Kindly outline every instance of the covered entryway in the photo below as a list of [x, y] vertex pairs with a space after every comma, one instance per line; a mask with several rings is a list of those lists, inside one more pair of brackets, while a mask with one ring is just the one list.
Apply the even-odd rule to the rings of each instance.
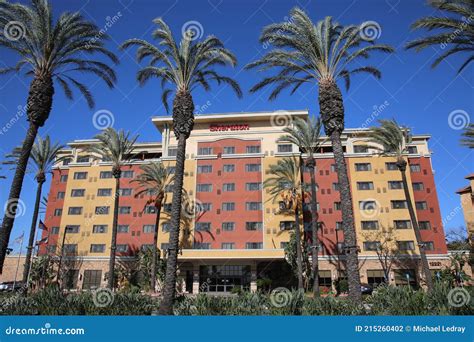
[[199, 280], [199, 287], [201, 292], [211, 292], [230, 293], [235, 288], [239, 288], [248, 291], [250, 290], [251, 274], [251, 265], [200, 265]]

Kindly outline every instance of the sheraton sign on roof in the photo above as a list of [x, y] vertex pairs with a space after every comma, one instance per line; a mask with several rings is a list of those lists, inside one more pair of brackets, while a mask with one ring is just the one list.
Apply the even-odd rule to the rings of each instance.
[[210, 130], [211, 132], [224, 131], [240, 131], [249, 130], [249, 125], [247, 124], [213, 124], [211, 125], [210, 126]]

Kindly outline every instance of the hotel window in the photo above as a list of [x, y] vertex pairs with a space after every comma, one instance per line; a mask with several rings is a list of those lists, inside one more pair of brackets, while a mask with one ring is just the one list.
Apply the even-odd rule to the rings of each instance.
[[261, 242], [247, 242], [246, 245], [246, 249], [262, 249], [263, 247], [263, 243]]
[[246, 210], [249, 211], [255, 211], [262, 210], [262, 203], [260, 202], [246, 202]]
[[117, 228], [117, 232], [120, 233], [128, 233], [129, 231], [129, 225], [118, 225]]
[[128, 179], [126, 178], [130, 179], [134, 177], [134, 171], [128, 170], [126, 171], [122, 171], [121, 176], [123, 178]]
[[85, 189], [72, 189], [71, 192], [71, 197], [84, 197], [85, 193]]
[[337, 211], [341, 210], [342, 206], [341, 207], [341, 202], [334, 202], [334, 210], [339, 210]]
[[108, 215], [110, 210], [110, 207], [108, 206], [97, 206], [95, 209], [95, 214], [98, 215]]
[[326, 287], [330, 288], [332, 285], [332, 280], [331, 271], [329, 270], [319, 270], [318, 274], [319, 276], [319, 286]]
[[227, 242], [228, 243], [222, 243], [221, 245], [221, 249], [235, 249], [235, 243], [231, 243]]
[[151, 224], [147, 224], [149, 225], [143, 225], [142, 229], [143, 233], [153, 233], [155, 229], [155, 226]]
[[412, 183], [413, 190], [416, 191], [423, 191], [424, 189], [424, 184], [421, 182], [414, 182], [416, 183]]
[[224, 147], [223, 150], [223, 154], [235, 154], [235, 147], [231, 146], [232, 147]]
[[111, 160], [111, 157], [107, 156], [104, 156], [101, 160], [103, 162], [111, 162], [112, 158]]
[[127, 196], [131, 196], [133, 192], [133, 189], [131, 188], [124, 188], [119, 190], [120, 196], [124, 197]]
[[357, 189], [360, 190], [372, 190], [374, 189], [374, 185], [373, 182], [357, 182]]
[[193, 248], [196, 249], [204, 249], [202, 250], [206, 249], [206, 250], [210, 249], [210, 243], [194, 242]]
[[281, 249], [285, 249], [288, 245], [288, 242], [280, 242], [280, 247]]
[[395, 278], [395, 285], [398, 286], [404, 286], [409, 285], [415, 288], [417, 284], [415, 272], [413, 269], [400, 269], [398, 270], [394, 270]]
[[410, 167], [411, 172], [420, 172], [421, 170], [421, 168], [419, 164], [411, 164]]
[[155, 214], [157, 211], [156, 207], [153, 205], [147, 205], [146, 207], [145, 205], [144, 212], [146, 214]]
[[142, 244], [141, 247], [140, 247], [143, 252], [150, 251], [152, 250], [154, 245], [152, 244]]
[[367, 283], [374, 288], [379, 285], [386, 282], [383, 270], [367, 270]]
[[101, 197], [106, 196], [111, 196], [112, 194], [112, 189], [110, 188], [106, 188], [102, 189], [98, 189], [97, 194], [97, 196]]
[[168, 174], [171, 174], [169, 175], [175, 174], [176, 170], [176, 167], [174, 166], [168, 166], [167, 169]]
[[233, 202], [226, 202], [222, 203], [222, 210], [225, 211], [234, 211], [235, 209], [235, 203]]
[[172, 207], [172, 203], [166, 203], [164, 204], [163, 205], [163, 211], [169, 213], [171, 213]]
[[211, 231], [211, 223], [209, 222], [197, 222], [195, 225], [196, 232], [197, 231]]
[[211, 155], [213, 154], [213, 150], [212, 147], [202, 147], [198, 149], [198, 155]]
[[212, 184], [197, 184], [197, 188], [196, 191], [199, 192], [212, 192]]
[[408, 146], [408, 148], [407, 149], [409, 154], [416, 154], [418, 153], [417, 146]]
[[363, 242], [363, 247], [365, 251], [377, 251], [380, 245], [380, 242], [378, 241], [367, 241]]
[[93, 253], [101, 253], [105, 252], [105, 244], [91, 244], [90, 247], [90, 252]]
[[337, 223], [336, 221], [336, 230], [343, 230], [343, 223], [342, 221], [338, 221]]
[[80, 229], [80, 226], [78, 225], [66, 225], [65, 229], [68, 235], [69, 234], [78, 234]]
[[202, 204], [197, 204], [197, 210], [200, 212], [208, 212], [212, 210], [212, 203], [200, 203]]
[[87, 178], [88, 173], [86, 172], [75, 172], [73, 178], [73, 179], [78, 180], [83, 180]]
[[434, 243], [431, 241], [426, 241], [422, 243], [424, 244], [424, 250], [431, 251], [435, 250], [434, 249]]
[[61, 216], [62, 214], [62, 209], [55, 209], [54, 212], [54, 216]]
[[335, 164], [331, 164], [330, 168], [331, 172], [336, 172], [336, 165]]
[[407, 201], [405, 200], [392, 200], [391, 203], [391, 208], [394, 209], [406, 209], [407, 207]]
[[171, 228], [171, 224], [170, 222], [166, 222], [162, 224], [162, 231], [165, 232], [169, 232]]
[[279, 144], [278, 147], [278, 152], [281, 153], [287, 153], [292, 152], [292, 144]]
[[96, 289], [100, 287], [102, 275], [102, 271], [100, 270], [85, 270], [84, 273], [84, 278], [82, 288], [87, 290], [91, 290]]
[[290, 230], [294, 229], [295, 225], [295, 222], [293, 221], [280, 221], [280, 230], [282, 231], [286, 230]]
[[54, 235], [58, 235], [59, 233], [59, 229], [61, 229], [57, 226], [55, 226], [51, 228], [51, 234]]
[[261, 222], [246, 222], [246, 230], [249, 231], [258, 231], [262, 230], [263, 226], [263, 223]]
[[251, 183], [246, 183], [246, 191], [257, 191], [262, 189], [262, 183], [258, 182], [253, 182]]
[[68, 214], [71, 215], [81, 215], [82, 213], [82, 209], [84, 208], [80, 207], [69, 207], [68, 210]]
[[64, 248], [63, 249], [66, 254], [70, 254], [77, 253], [77, 244], [64, 244]]
[[119, 210], [119, 214], [130, 214], [131, 212], [131, 207], [127, 206], [120, 206], [118, 212]]
[[387, 171], [393, 171], [398, 170], [397, 164], [394, 162], [386, 162], [385, 165]]
[[403, 182], [401, 181], [389, 181], [388, 184], [389, 189], [396, 190], [403, 189]]
[[77, 159], [77, 163], [88, 163], [90, 159], [89, 156], [78, 156]]
[[224, 183], [222, 189], [223, 192], [230, 192], [235, 191], [235, 183]]
[[124, 253], [128, 252], [129, 246], [126, 244], [117, 244], [116, 247], [116, 252], [120, 253]]
[[60, 178], [60, 182], [63, 183], [67, 182], [68, 179], [68, 175], [61, 175]]
[[360, 172], [367, 171], [371, 171], [371, 164], [369, 163], [355, 163], [355, 170]]
[[419, 210], [426, 210], [428, 209], [427, 204], [427, 202], [425, 201], [418, 201], [420, 202], [415, 202], [416, 209]]
[[427, 230], [431, 229], [431, 226], [430, 221], [420, 221], [418, 222], [419, 226], [419, 229], [422, 230]]
[[177, 148], [175, 147], [169, 147], [168, 150], [168, 156], [171, 157], [176, 157], [177, 155]]
[[357, 145], [353, 147], [354, 149], [354, 153], [367, 153], [368, 151], [368, 147], [364, 145]]
[[100, 174], [100, 179], [109, 179], [113, 177], [112, 172], [110, 171], [101, 171]]
[[56, 251], [57, 246], [55, 245], [47, 245], [46, 247], [47, 253], [55, 253]]
[[246, 172], [260, 172], [261, 170], [261, 164], [246, 164]]
[[174, 183], [169, 183], [171, 184], [167, 184], [165, 187], [165, 192], [169, 193], [172, 192], [173, 192], [174, 187]]
[[69, 165], [72, 160], [72, 158], [66, 158], [64, 159], [63, 160], [62, 165], [65, 166]]
[[413, 251], [415, 248], [414, 242], [412, 241], [397, 241], [397, 246], [399, 250], [404, 251]]
[[207, 173], [212, 173], [212, 165], [198, 165], [197, 168], [197, 172], [198, 174]]
[[235, 172], [235, 165], [233, 164], [224, 164], [223, 168], [223, 172], [231, 173], [229, 172]]
[[412, 228], [411, 221], [409, 220], [394, 220], [394, 227], [397, 229], [410, 229]]
[[[161, 243], [161, 250], [168, 251], [169, 249], [169, 243]], [[153, 245], [150, 246], [153, 247]]]
[[261, 149], [260, 150], [260, 146], [246, 146], [246, 153], [247, 153], [251, 154], [260, 153]]
[[379, 228], [379, 224], [378, 221], [362, 221], [361, 224], [363, 230], [377, 230]]
[[95, 225], [94, 224], [92, 233], [97, 234], [103, 234], [107, 233], [107, 225]]
[[332, 183], [332, 190], [335, 191], [340, 191], [340, 187], [339, 183]]
[[235, 227], [235, 222], [223, 222], [222, 225], [222, 230], [225, 231], [234, 231]]

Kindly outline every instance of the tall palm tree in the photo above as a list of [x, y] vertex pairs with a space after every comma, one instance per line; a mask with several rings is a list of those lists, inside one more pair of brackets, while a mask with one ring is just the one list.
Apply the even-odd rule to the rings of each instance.
[[[229, 85], [240, 98], [242, 93], [238, 84], [231, 78], [222, 75], [215, 71], [215, 67], [225, 65], [236, 66], [236, 58], [224, 45], [219, 39], [213, 36], [209, 36], [202, 40], [195, 39], [191, 31], [185, 32], [178, 46], [168, 25], [160, 18], [156, 18], [153, 22], [158, 26], [151, 36], [158, 41], [156, 45], [140, 39], [130, 39], [123, 43], [122, 48], [137, 46], [137, 61], [141, 62], [145, 58], [150, 57], [148, 65], [137, 73], [137, 81], [143, 86], [149, 79], [156, 78], [160, 80], [163, 89], [162, 100], [167, 111], [169, 110], [168, 101], [169, 96], [174, 93], [173, 108], [173, 128], [178, 144], [177, 149], [175, 178], [172, 201], [172, 212], [168, 259], [163, 296], [159, 310], [160, 314], [171, 315], [176, 289], [177, 262], [179, 239], [179, 224], [180, 220], [186, 141], [191, 133], [194, 123], [194, 105], [192, 91], [200, 87], [206, 91], [210, 91], [210, 81]], [[173, 88], [165, 88], [168, 83]]]
[[379, 120], [380, 127], [373, 127], [369, 132], [369, 141], [377, 145], [372, 147], [379, 150], [381, 154], [391, 156], [396, 158], [396, 164], [401, 174], [406, 202], [407, 202], [408, 210], [419, 248], [422, 268], [425, 280], [429, 291], [433, 289], [432, 277], [430, 272], [425, 250], [425, 245], [422, 239], [411, 196], [409, 191], [409, 187], [406, 175], [407, 162], [406, 155], [408, 151], [407, 146], [411, 141], [411, 136], [410, 131], [406, 128], [399, 126], [395, 120]]
[[300, 163], [294, 158], [286, 158], [278, 160], [277, 164], [270, 165], [269, 172], [271, 176], [264, 181], [264, 186], [268, 191], [270, 195], [270, 199], [274, 202], [278, 200], [284, 203], [283, 211], [293, 211], [295, 221], [294, 228], [295, 238], [297, 242], [296, 246], [297, 260], [298, 289], [304, 289], [302, 258], [302, 249], [300, 225], [300, 214], [304, 200], [302, 197], [303, 184], [300, 175]]
[[360, 279], [358, 267], [358, 249], [357, 245], [351, 194], [341, 137], [344, 127], [344, 109], [342, 95], [337, 81], [343, 78], [347, 89], [350, 84], [350, 78], [353, 74], [367, 73], [377, 78], [381, 77], [380, 71], [375, 66], [361, 66], [361, 59], [367, 59], [373, 51], [387, 53], [395, 51], [390, 46], [377, 44], [372, 40], [366, 41], [366, 36], [362, 34], [363, 24], [359, 26], [352, 25], [344, 26], [335, 23], [330, 16], [314, 24], [306, 13], [298, 8], [293, 8], [290, 13], [291, 21], [280, 23], [272, 24], [264, 28], [260, 37], [261, 42], [270, 43], [274, 46], [261, 59], [249, 64], [246, 68], [257, 68], [261, 71], [267, 71], [274, 68], [278, 73], [274, 76], [266, 77], [252, 88], [250, 92], [255, 92], [270, 85], [275, 85], [274, 89], [269, 96], [270, 100], [274, 99], [285, 89], [290, 87], [293, 95], [305, 82], [319, 85], [319, 98], [320, 113], [327, 136], [331, 139], [340, 189], [345, 250], [349, 287], [349, 296], [354, 300], [359, 301], [361, 297]]
[[[35, 143], [32, 148], [30, 159], [30, 164], [35, 170], [35, 179], [37, 183], [37, 188], [33, 214], [31, 223], [29, 239], [23, 273], [23, 281], [26, 285], [28, 279], [28, 275], [30, 271], [32, 255], [35, 241], [34, 241], [36, 229], [42, 198], [42, 187], [46, 180], [47, 173], [51, 173], [52, 168], [54, 164], [62, 161], [66, 157], [57, 157], [58, 153], [64, 146], [57, 143], [52, 144], [48, 135], [43, 139], [39, 136], [38, 136]], [[22, 149], [18, 146], [11, 154], [7, 155], [8, 160], [4, 164], [16, 165]], [[25, 293], [27, 292], [27, 288], [25, 288]]]
[[467, 126], [462, 134], [463, 138], [461, 139], [461, 143], [462, 145], [472, 149], [474, 148], [474, 123], [472, 123]]
[[406, 45], [407, 49], [414, 49], [418, 52], [429, 47], [441, 47], [443, 51], [435, 60], [432, 64], [432, 68], [434, 68], [450, 56], [455, 54], [462, 53], [466, 54], [466, 59], [457, 71], [459, 73], [467, 67], [474, 59], [474, 0], [430, 0], [429, 3], [435, 10], [440, 11], [445, 15], [441, 16], [431, 16], [419, 19], [411, 25], [413, 29], [427, 29], [429, 32], [436, 31], [437, 33], [411, 41]]
[[138, 136], [130, 138], [130, 134], [121, 130], [118, 132], [110, 127], [94, 137], [99, 141], [92, 144], [87, 150], [93, 154], [93, 158], [98, 157], [105, 161], [112, 162], [112, 173], [115, 180], [114, 208], [112, 230], [109, 265], [108, 282], [108, 288], [113, 289], [114, 285], [114, 278], [116, 251], [117, 229], [120, 192], [120, 180], [123, 166], [133, 159], [134, 145]]
[[[322, 123], [320, 118], [305, 120], [297, 118], [293, 122], [292, 126], [285, 127], [283, 130], [286, 134], [279, 139], [281, 141], [287, 141], [297, 145], [301, 153], [306, 155], [304, 164], [308, 169], [310, 174], [311, 194], [311, 215], [312, 247], [312, 253], [313, 295], [320, 296], [319, 288], [318, 251], [319, 242], [318, 235], [318, 221], [317, 198], [317, 186], [315, 178], [315, 163], [314, 154], [321, 146], [321, 129]], [[300, 171], [303, 172], [303, 167], [300, 167]]]
[[166, 167], [160, 162], [152, 162], [149, 164], [143, 165], [139, 168], [143, 171], [131, 182], [137, 182], [139, 185], [139, 189], [135, 195], [135, 197], [145, 194], [150, 196], [145, 205], [153, 204], [156, 209], [156, 215], [153, 241], [154, 241], [152, 252], [151, 275], [151, 287], [154, 293], [156, 290], [156, 276], [158, 253], [158, 249], [157, 245], [158, 241], [158, 235], [161, 211], [163, 203], [165, 202], [166, 188], [169, 184], [172, 184], [173, 178]]
[[7, 248], [13, 226], [28, 161], [39, 128], [43, 126], [49, 116], [53, 104], [54, 82], [60, 85], [68, 99], [73, 99], [73, 93], [71, 87], [77, 88], [85, 98], [90, 108], [94, 107], [94, 99], [87, 86], [76, 80], [75, 74], [82, 73], [89, 73], [105, 81], [108, 86], [112, 88], [116, 80], [115, 72], [104, 62], [87, 56], [95, 53], [105, 56], [115, 63], [119, 62], [115, 55], [104, 47], [104, 43], [109, 37], [93, 23], [83, 18], [80, 13], [63, 13], [56, 21], [51, 6], [47, 0], [32, 0], [31, 6], [8, 2], [0, 0], [0, 36], [0, 46], [13, 51], [19, 55], [20, 59], [15, 66], [0, 69], [0, 74], [25, 71], [26, 75], [33, 77], [30, 85], [26, 109], [29, 126], [22, 146], [8, 199], [9, 206], [7, 207], [0, 232], [0, 273], [2, 273]]

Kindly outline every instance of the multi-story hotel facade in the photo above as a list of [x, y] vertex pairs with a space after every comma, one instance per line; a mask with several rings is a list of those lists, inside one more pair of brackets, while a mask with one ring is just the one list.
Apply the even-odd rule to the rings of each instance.
[[457, 192], [460, 196], [461, 203], [461, 207], [463, 211], [468, 234], [470, 243], [474, 245], [474, 172], [465, 177], [470, 184], [458, 190]]
[[[257, 290], [257, 279], [271, 279], [272, 287], [289, 286], [292, 277], [285, 260], [284, 246], [289, 240], [294, 220], [293, 215], [281, 211], [278, 202], [273, 202], [262, 184], [268, 176], [268, 167], [284, 157], [300, 156], [296, 145], [278, 141], [294, 117], [308, 118], [308, 111], [279, 111], [274, 112], [210, 114], [196, 116], [194, 129], [187, 142], [184, 185], [189, 198], [183, 209], [180, 239], [179, 274], [185, 292], [196, 293], [201, 291], [228, 292], [238, 285], [250, 290]], [[114, 184], [110, 163], [92, 158], [84, 151], [94, 140], [73, 141], [62, 153], [69, 158], [55, 167], [44, 222], [48, 229], [42, 232], [48, 243], [40, 245], [39, 254], [58, 253], [72, 254], [81, 259], [73, 273], [72, 288], [86, 289], [105, 285], [112, 226]], [[370, 284], [379, 283], [383, 278], [383, 271], [376, 252], [378, 242], [368, 237], [381, 231], [392, 231], [392, 243], [398, 254], [388, 281], [397, 284], [420, 284], [419, 252], [401, 184], [401, 176], [392, 158], [378, 155], [375, 149], [367, 148], [367, 129], [346, 129], [342, 136], [352, 193], [360, 261], [361, 282]], [[141, 172], [140, 165], [153, 161], [161, 161], [173, 172], [177, 142], [173, 133], [171, 117], [154, 117], [152, 122], [161, 134], [161, 142], [136, 143], [136, 158], [123, 169], [118, 223], [117, 256], [126, 263], [138, 249], [152, 246], [155, 219], [154, 208], [146, 206], [147, 195], [135, 196], [137, 184], [131, 181]], [[336, 279], [344, 276], [343, 233], [337, 178], [330, 141], [324, 141], [321, 150], [316, 153], [316, 175], [318, 204], [320, 280], [322, 286], [331, 287]], [[430, 266], [434, 270], [440, 269], [449, 262], [432, 167], [428, 135], [415, 135], [409, 147], [408, 159], [410, 166], [407, 176]], [[161, 217], [157, 247], [166, 252], [169, 237], [169, 214], [172, 196], [170, 187]], [[307, 238], [310, 238], [309, 211], [301, 219]], [[309, 173], [305, 169], [305, 178], [309, 181]]]

